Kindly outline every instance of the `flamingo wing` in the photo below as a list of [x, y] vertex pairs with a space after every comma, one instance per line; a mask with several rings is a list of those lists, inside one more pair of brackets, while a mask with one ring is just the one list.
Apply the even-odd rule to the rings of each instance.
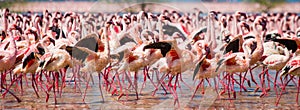
[[67, 46], [66, 49], [67, 52], [74, 58], [80, 61], [85, 61], [85, 60], [89, 54], [89, 53], [86, 52], [82, 50], [77, 47], [75, 47]]
[[206, 57], [205, 55], [201, 58], [200, 62], [196, 65], [195, 71], [194, 69], [193, 80], [194, 80], [197, 73], [198, 73], [203, 62]]
[[231, 51], [234, 53], [237, 52], [239, 52], [239, 46], [240, 42], [239, 44], [240, 40], [239, 39], [235, 39], [231, 41], [230, 41], [227, 46], [226, 46], [223, 54], [225, 54]]
[[200, 34], [208, 32], [207, 31], [207, 27], [203, 27], [199, 29], [194, 31], [193, 33], [192, 31], [191, 37], [192, 35], [192, 39], [196, 40], [194, 41], [196, 42]]
[[171, 36], [174, 34], [172, 33], [178, 32], [182, 35], [184, 36], [183, 32], [177, 27], [172, 25], [165, 25], [161, 28], [163, 28], [163, 33], [167, 34], [167, 35]]
[[170, 43], [164, 42], [154, 42], [156, 43], [152, 43], [148, 45], [144, 46], [143, 50], [148, 49], [152, 49], [150, 48], [155, 49], [160, 49], [161, 51], [161, 55], [162, 53], [163, 57], [165, 57], [167, 53], [171, 50], [172, 46]]
[[298, 47], [296, 41], [291, 39], [283, 38], [285, 39], [275, 38], [273, 39], [272, 40], [272, 41], [277, 42], [281, 44], [286, 45], [284, 46], [288, 48], [288, 50], [292, 50], [293, 54], [297, 49]]
[[237, 54], [233, 54], [229, 53], [225, 58], [220, 59], [217, 63], [217, 67], [215, 71], [216, 72], [217, 72], [223, 63], [229, 64], [233, 64], [235, 61], [235, 57], [236, 59]]
[[96, 34], [90, 34], [80, 40], [74, 45], [77, 47], [84, 47], [96, 52], [98, 51], [98, 44], [97, 39], [98, 41], [98, 35]]
[[33, 59], [35, 58], [34, 53], [35, 52], [31, 52], [28, 56], [26, 56], [22, 64], [22, 68], [25, 68], [28, 63]]
[[122, 45], [126, 45], [124, 44], [132, 42], [136, 44], [137, 44], [133, 38], [129, 38], [131, 37], [127, 35], [123, 35], [125, 36], [123, 37], [119, 40], [121, 46]]
[[297, 59], [292, 60], [287, 63], [285, 67], [283, 67], [282, 71], [281, 69], [282, 73], [281, 71], [280, 76], [284, 76], [289, 73], [291, 73], [297, 69], [299, 69], [300, 67], [300, 59], [299, 59], [295, 58]]

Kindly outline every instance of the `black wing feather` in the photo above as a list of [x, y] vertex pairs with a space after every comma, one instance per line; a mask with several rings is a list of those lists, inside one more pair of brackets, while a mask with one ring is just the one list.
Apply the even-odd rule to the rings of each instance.
[[235, 40], [230, 42], [229, 42], [227, 46], [226, 46], [223, 54], [225, 54], [231, 51], [234, 53], [237, 52], [239, 52], [239, 44], [240, 40], [238, 39]]
[[288, 50], [292, 50], [293, 53], [296, 51], [298, 46], [297, 45], [296, 41], [289, 39], [278, 39], [274, 38], [276, 39], [272, 39], [272, 41], [277, 42], [281, 44], [285, 45], [285, 48], [286, 46]]
[[143, 50], [152, 48], [155, 49], [160, 49], [161, 51], [161, 55], [162, 53], [163, 57], [165, 57], [167, 53], [171, 50], [172, 45], [170, 43], [164, 42], [157, 42], [144, 46]]
[[35, 58], [34, 56], [34, 52], [31, 52], [24, 60], [22, 64], [22, 68], [26, 68], [25, 67], [29, 61]]

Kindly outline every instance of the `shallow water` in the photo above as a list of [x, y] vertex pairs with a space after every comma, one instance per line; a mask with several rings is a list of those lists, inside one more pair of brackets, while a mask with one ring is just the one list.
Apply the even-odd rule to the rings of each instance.
[[[45, 98], [45, 93], [40, 90], [39, 92], [40, 98], [37, 98], [31, 86], [30, 78], [28, 75], [28, 87], [23, 79], [24, 85], [23, 83], [24, 91], [22, 95], [20, 92], [14, 92], [18, 90], [15, 86], [9, 89], [19, 96], [23, 102], [19, 103], [8, 93], [5, 98], [1, 98], [0, 103], [0, 109], [51, 109], [55, 108], [60, 109], [90, 109], [88, 108], [97, 109], [188, 109], [186, 110], [193, 109], [293, 109], [300, 108], [295, 101], [297, 90], [292, 81], [287, 87], [286, 90], [283, 94], [278, 106], [275, 106], [276, 97], [276, 93], [273, 89], [273, 85], [271, 85], [271, 90], [266, 97], [260, 98], [261, 91], [254, 92], [255, 86], [252, 82], [251, 85], [253, 87], [249, 87], [246, 83], [244, 85], [248, 91], [240, 93], [239, 86], [235, 84], [235, 89], [237, 98], [233, 100], [232, 98], [229, 99], [226, 93], [218, 97], [216, 91], [206, 83], [205, 94], [201, 94], [201, 88], [197, 91], [196, 95], [192, 101], [190, 99], [194, 90], [191, 90], [182, 83], [180, 83], [180, 88], [176, 89], [179, 97], [179, 103], [180, 107], [177, 105], [173, 106], [174, 102], [173, 98], [171, 94], [167, 94], [161, 89], [153, 96], [151, 95], [154, 88], [148, 79], [146, 85], [142, 92], [139, 96], [140, 100], [136, 100], [136, 98], [134, 90], [129, 90], [129, 96], [124, 95], [120, 100], [117, 100], [118, 96], [112, 96], [103, 89], [104, 97], [104, 103], [102, 100], [100, 92], [98, 85], [98, 79], [96, 74], [93, 75], [94, 84], [90, 83], [90, 87], [88, 88], [86, 97], [84, 102], [82, 95], [85, 89], [85, 83], [81, 81], [81, 85], [80, 89], [74, 89], [74, 82], [67, 82], [67, 86], [63, 90], [62, 96], [57, 98], [58, 104], [54, 104], [53, 94], [51, 91], [50, 97], [48, 103], [46, 103]], [[194, 82], [192, 79], [192, 70], [182, 74], [183, 80], [189, 85], [194, 88], [195, 88], [199, 81]], [[139, 90], [142, 86], [143, 75], [139, 75]], [[261, 69], [255, 69], [253, 73], [256, 74], [260, 73]], [[270, 74], [274, 77], [275, 72], [270, 70]], [[246, 78], [250, 79], [249, 73]], [[255, 81], [259, 82], [257, 76]], [[221, 88], [217, 91], [220, 92]], [[214, 80], [209, 80], [212, 82]]]

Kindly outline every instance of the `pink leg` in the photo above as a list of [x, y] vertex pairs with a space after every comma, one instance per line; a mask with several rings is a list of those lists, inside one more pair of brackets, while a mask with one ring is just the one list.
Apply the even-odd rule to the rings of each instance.
[[297, 90], [296, 101], [297, 106], [298, 104], [298, 99], [300, 86], [300, 78], [298, 78], [298, 85]]
[[232, 78], [231, 76], [233, 82], [234, 82], [240, 86], [240, 90], [241, 89], [247, 92], [247, 91], [246, 87], [241, 84], [235, 79], [234, 78], [232, 74]]
[[104, 102], [104, 98], [102, 90], [101, 79], [101, 74], [102, 73], [98, 72], [99, 84], [99, 88], [101, 95], [103, 103]]
[[140, 90], [140, 95], [142, 92], [142, 91], [146, 84], [147, 75], [145, 74], [147, 74], [146, 71], [147, 67], [145, 66], [143, 70], [144, 78], [143, 77], [143, 82], [142, 86]]
[[[270, 86], [271, 80], [270, 81], [271, 75], [270, 76], [267, 70], [267, 75], [268, 85], [268, 89], [267, 87], [266, 92], [269, 92], [270, 90], [271, 84]], [[274, 78], [273, 80], [275, 80]]]
[[32, 86], [34, 90], [37, 97], [39, 98], [39, 95], [37, 91], [35, 86], [36, 82], [35, 80], [35, 76], [34, 75], [36, 74], [32, 74], [32, 83], [31, 81], [32, 85]]
[[60, 93], [59, 84], [59, 73], [58, 72], [54, 72], [54, 75], [56, 79], [55, 82], [56, 89], [57, 93]]
[[56, 89], [55, 91], [56, 87], [56, 80], [57, 80], [55, 76], [55, 74], [56, 73], [52, 72], [53, 78], [53, 87], [52, 85], [53, 89], [54, 96], [55, 104], [57, 104], [56, 93]]
[[21, 99], [19, 98], [6, 88], [2, 85], [1, 86], [2, 90], [3, 89], [13, 96], [17, 101], [19, 104], [21, 101]]
[[231, 91], [232, 89], [234, 99], [236, 99], [236, 93], [234, 89], [234, 84], [235, 78], [234, 80], [233, 74], [229, 75], [231, 76], [231, 84], [232, 82], [231, 87]]
[[62, 77], [61, 87], [60, 92], [60, 98], [62, 96], [62, 92], [64, 87], [65, 87], [66, 84], [65, 83], [66, 71], [67, 70], [63, 68], [60, 72]]
[[[242, 85], [244, 84], [242, 80], [242, 73], [239, 74], [240, 80], [240, 95], [242, 92]], [[244, 80], [244, 79], [243, 78], [243, 80]]]
[[173, 93], [172, 93], [174, 97], [175, 101], [174, 99], [174, 104], [175, 106], [177, 101], [178, 104], [179, 109], [180, 107], [179, 100], [178, 99], [178, 95], [176, 91], [176, 87], [178, 80], [178, 74], [174, 77], [176, 77], [173, 88]]
[[256, 91], [259, 89], [259, 85], [258, 84], [254, 78], [252, 71], [252, 69], [255, 69], [253, 68], [249, 70], [251, 77], [251, 79], [256, 86], [255, 92]]
[[274, 83], [274, 88], [276, 95], [278, 95], [277, 88], [277, 82], [279, 71], [276, 71]]
[[263, 73], [260, 74], [261, 84], [262, 94], [259, 96], [262, 97], [266, 95], [265, 87], [264, 89], [265, 81], [264, 76], [265, 78], [264, 67], [263, 69]]
[[[6, 90], [2, 95], [3, 99], [7, 93], [11, 91], [8, 91], [12, 86], [14, 83], [14, 82], [18, 81], [19, 78], [22, 78], [23, 74], [20, 74], [17, 78], [13, 79], [12, 79], [11, 83], [7, 88], [6, 86]], [[3, 89], [4, 89], [4, 88], [3, 87]]]
[[121, 82], [119, 78], [119, 75], [116, 76], [118, 84], [120, 88], [120, 93], [118, 97], [118, 101], [123, 95], [124, 97], [124, 95]]
[[138, 100], [139, 99], [138, 94], [138, 81], [137, 83], [138, 79], [138, 74], [137, 76], [138, 72], [135, 72], [134, 76], [134, 80], [135, 88], [134, 86], [136, 93], [136, 99]]
[[216, 80], [216, 78], [213, 78], [214, 83], [215, 87], [216, 93], [219, 94], [218, 92], [218, 88], [219, 86]]
[[276, 106], [278, 106], [280, 100], [283, 92], [285, 89], [285, 85], [287, 84], [283, 83], [282, 84], [281, 88], [282, 86], [282, 90], [280, 92], [279, 96], [277, 98], [276, 102]]
[[188, 87], [191, 91], [192, 89], [192, 87], [191, 87], [185, 82], [184, 81], [182, 78], [182, 74], [180, 74], [180, 79], [186, 87]]
[[[167, 77], [167, 74], [163, 74], [159, 80], [158, 81], [157, 88], [153, 91], [152, 96], [154, 96], [156, 92], [162, 84], [163, 82], [164, 84], [163, 80]], [[162, 85], [162, 87], [163, 87], [163, 86]], [[166, 86], [165, 85], [165, 87], [166, 87]]]
[[197, 91], [203, 82], [204, 80], [202, 78], [201, 80], [197, 86], [190, 100], [194, 100], [193, 99]]
[[221, 81], [220, 76], [217, 77], [220, 82], [222, 85], [224, 89], [221, 91], [219, 95], [223, 95], [226, 91], [227, 86], [228, 87], [226, 83], [222, 80]]
[[83, 98], [83, 101], [85, 101], [85, 99], [87, 91], [89, 85], [90, 77], [88, 76], [87, 75], [88, 79], [87, 77], [86, 87]]
[[[24, 91], [23, 90], [23, 85], [22, 76], [20, 79], [20, 91], [22, 96], [23, 94]], [[26, 80], [26, 74], [24, 75], [25, 77]], [[28, 86], [27, 85], [27, 87], [28, 87]]]
[[[231, 82], [230, 79], [231, 81], [230, 75], [227, 75], [228, 81], [227, 79], [228, 89], [227, 87], [228, 92], [229, 100], [230, 98], [230, 89], [231, 85], [230, 87]], [[232, 73], [227, 73], [230, 74]]]
[[206, 78], [204, 79], [208, 82], [209, 86], [212, 86], [208, 78]]
[[149, 68], [151, 67], [147, 67], [146, 70], [146, 75], [147, 77], [155, 88], [157, 88], [157, 87], [154, 83], [152, 79], [153, 79], [153, 75], [152, 73], [152, 78], [150, 78], [149, 73]]

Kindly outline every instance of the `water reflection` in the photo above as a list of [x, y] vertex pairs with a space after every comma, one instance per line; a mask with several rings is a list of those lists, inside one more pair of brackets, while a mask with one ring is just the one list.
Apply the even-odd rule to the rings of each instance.
[[[85, 83], [81, 83], [81, 89], [74, 89], [74, 82], [69, 83], [63, 90], [62, 96], [57, 98], [59, 104], [54, 105], [53, 95], [51, 93], [48, 104], [45, 101], [45, 93], [39, 90], [40, 98], [37, 98], [30, 84], [32, 83], [28, 79], [28, 86], [24, 83], [24, 91], [22, 96], [19, 92], [14, 93], [21, 98], [23, 102], [19, 103], [9, 94], [4, 98], [1, 98], [0, 103], [0, 109], [51, 109], [55, 108], [60, 109], [87, 109], [91, 108], [96, 109], [178, 109], [177, 106], [173, 106], [174, 101], [171, 94], [165, 94], [164, 90], [160, 90], [153, 96], [151, 95], [154, 88], [148, 80], [145, 88], [140, 96], [140, 100], [136, 100], [134, 90], [129, 90], [130, 92], [128, 96], [123, 96], [120, 100], [116, 100], [118, 96], [112, 96], [103, 90], [105, 102], [102, 101], [101, 95], [98, 86], [98, 81], [97, 76], [94, 76], [94, 82], [88, 90], [85, 101], [82, 100], [82, 93], [85, 87]], [[300, 108], [295, 103], [295, 99], [297, 90], [293, 83], [287, 86], [286, 90], [283, 94], [278, 106], [275, 106], [276, 96], [275, 92], [272, 87], [271, 90], [266, 97], [262, 98], [258, 98], [262, 91], [254, 92], [254, 86], [251, 82], [252, 88], [246, 86], [248, 91], [243, 93], [238, 92], [240, 88], [236, 85], [235, 89], [237, 97], [235, 100], [229, 99], [227, 94], [218, 97], [217, 92], [211, 87], [207, 86], [205, 89], [205, 95], [201, 94], [201, 89], [198, 90], [193, 100], [190, 100], [193, 91], [181, 84], [181, 87], [177, 90], [179, 97], [180, 109], [188, 109], [186, 110], [195, 109], [291, 109]], [[192, 74], [186, 73], [183, 76], [184, 81], [193, 87], [197, 84], [192, 79]], [[261, 69], [255, 69], [253, 73], [260, 73]], [[270, 75], [274, 76], [275, 72], [270, 70]], [[11, 88], [14, 92], [16, 88], [12, 87]], [[138, 86], [141, 87], [142, 83]]]

